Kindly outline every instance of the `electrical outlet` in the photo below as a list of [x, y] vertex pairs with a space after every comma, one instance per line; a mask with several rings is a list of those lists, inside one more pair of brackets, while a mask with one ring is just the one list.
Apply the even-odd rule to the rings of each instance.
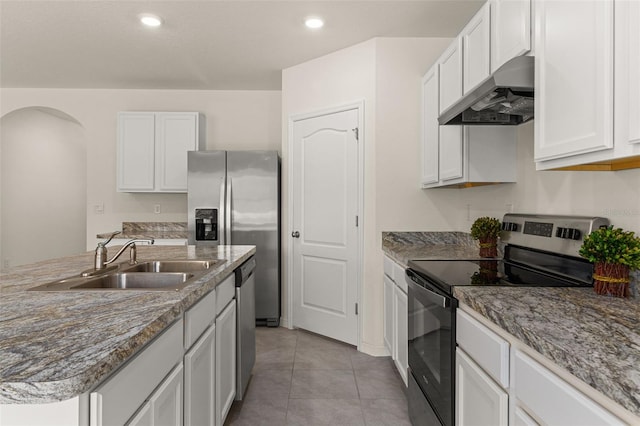
[[159, 204], [155, 204], [154, 207], [154, 213], [156, 214], [160, 214], [161, 212], [161, 205]]
[[505, 204], [505, 209], [507, 213], [513, 213], [513, 203], [509, 203], [511, 202]]
[[94, 213], [97, 214], [104, 214], [104, 203], [101, 202], [94, 205]]
[[8, 269], [10, 266], [10, 260], [8, 259], [4, 259], [3, 262], [3, 269]]

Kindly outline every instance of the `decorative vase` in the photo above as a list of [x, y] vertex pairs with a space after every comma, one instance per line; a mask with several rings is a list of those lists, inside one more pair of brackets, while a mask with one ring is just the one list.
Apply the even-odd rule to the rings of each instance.
[[629, 267], [625, 265], [600, 262], [595, 262], [593, 277], [594, 285], [594, 290], [597, 294], [624, 298], [629, 297]]
[[497, 237], [479, 238], [479, 256], [483, 258], [492, 258], [497, 257]]

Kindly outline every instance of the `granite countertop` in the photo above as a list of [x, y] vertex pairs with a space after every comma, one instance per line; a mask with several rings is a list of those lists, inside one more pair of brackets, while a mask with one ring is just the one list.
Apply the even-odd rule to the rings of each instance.
[[0, 275], [0, 403], [45, 403], [65, 400], [91, 390], [97, 384], [162, 331], [255, 252], [255, 246], [229, 246], [207, 247], [183, 246], [138, 246], [138, 260], [165, 259], [227, 259], [225, 263], [213, 269], [180, 291], [144, 291], [140, 290], [33, 292], [25, 290], [54, 280], [76, 275], [93, 264], [93, 252], [16, 267]]
[[[480, 259], [478, 242], [471, 238], [470, 234], [461, 232], [382, 232], [382, 248], [384, 252], [402, 266], [406, 267], [409, 260], [422, 260], [426, 259], [433, 260], [462, 259]], [[499, 247], [499, 259], [501, 256], [501, 247]]]
[[[636, 415], [640, 416], [640, 315], [640, 298], [620, 299], [596, 295], [591, 288], [508, 287], [463, 286], [454, 288], [454, 296], [459, 300], [561, 367]], [[465, 259], [470, 260], [477, 259], [477, 249], [468, 234], [452, 232], [385, 232], [383, 236], [383, 252], [405, 266], [409, 259]]]
[[[156, 239], [188, 239], [187, 222], [122, 222], [122, 232], [114, 238], [123, 239], [153, 238]], [[96, 238], [105, 239], [111, 237], [111, 232], [96, 234]]]

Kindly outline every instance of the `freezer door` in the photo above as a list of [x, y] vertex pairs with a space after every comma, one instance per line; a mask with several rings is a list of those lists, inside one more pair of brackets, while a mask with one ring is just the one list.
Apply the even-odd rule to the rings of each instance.
[[224, 232], [225, 228], [224, 219], [226, 177], [226, 151], [189, 151], [188, 159], [188, 245], [213, 245], [224, 244]]
[[278, 325], [280, 316], [280, 248], [279, 215], [280, 198], [279, 159], [276, 151], [227, 151], [227, 185], [230, 196], [230, 219], [232, 224], [229, 244], [238, 245], [256, 245], [256, 271], [255, 308], [258, 324]]

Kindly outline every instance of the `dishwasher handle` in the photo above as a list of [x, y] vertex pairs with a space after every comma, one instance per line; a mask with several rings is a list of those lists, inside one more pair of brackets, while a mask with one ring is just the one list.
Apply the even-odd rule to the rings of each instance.
[[253, 274], [256, 267], [256, 263], [255, 256], [251, 256], [251, 257], [235, 270], [236, 280], [236, 287], [239, 287]]

